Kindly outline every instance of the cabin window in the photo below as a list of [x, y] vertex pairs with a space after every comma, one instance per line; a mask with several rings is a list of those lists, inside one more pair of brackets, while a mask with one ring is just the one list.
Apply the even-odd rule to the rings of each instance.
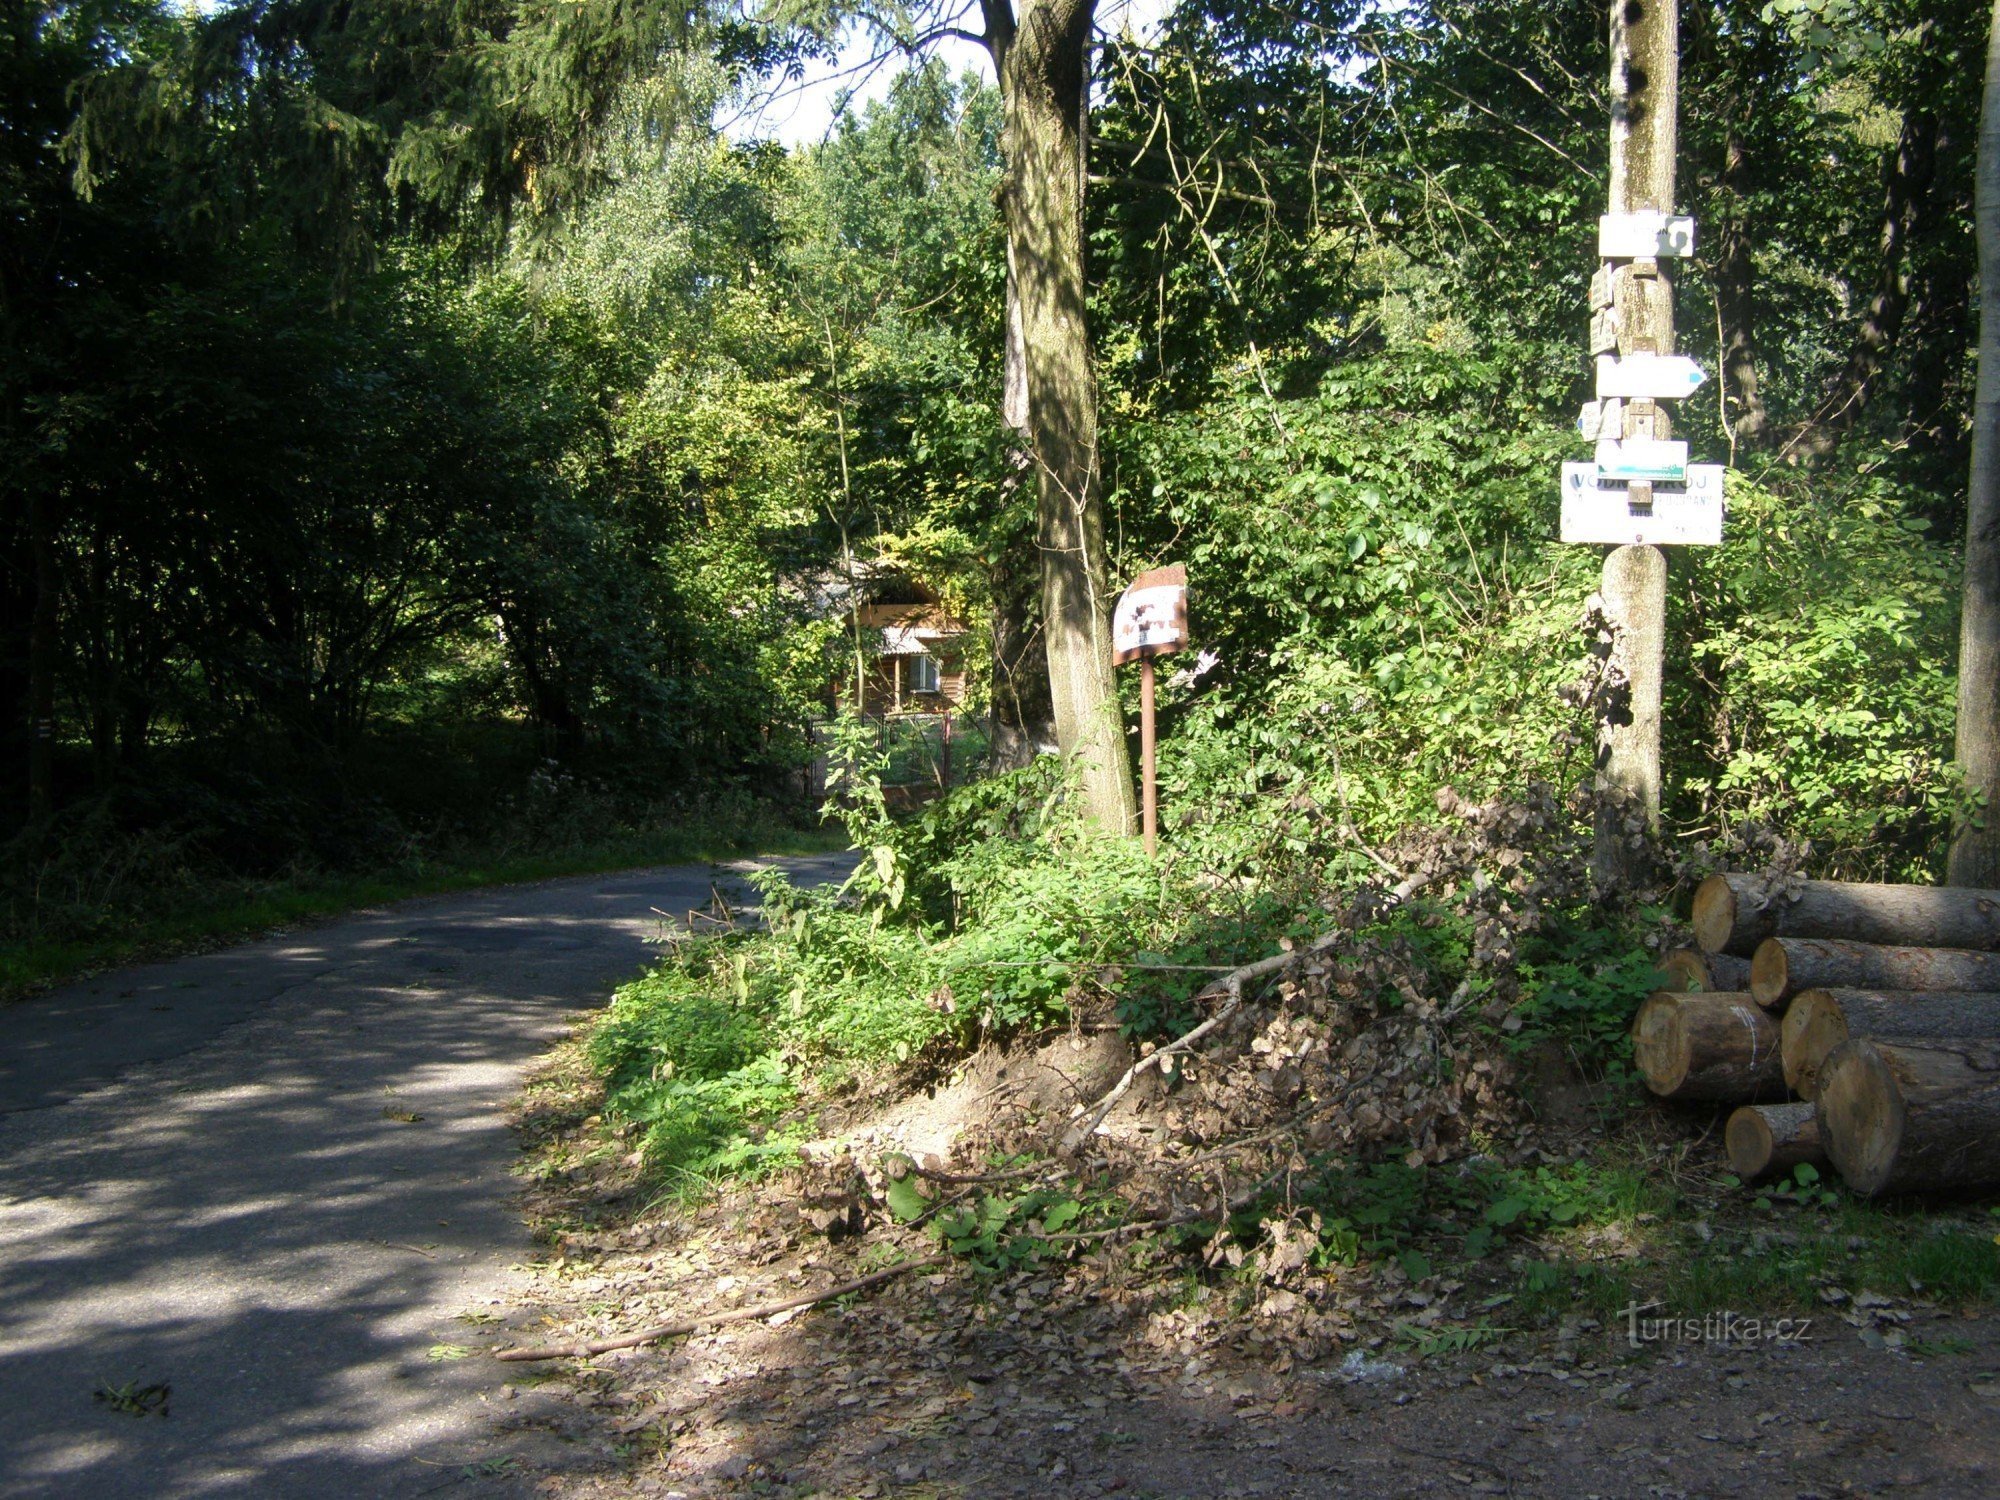
[[911, 655], [905, 659], [906, 676], [905, 681], [909, 692], [921, 694], [936, 694], [939, 690], [939, 674], [937, 661], [928, 655]]

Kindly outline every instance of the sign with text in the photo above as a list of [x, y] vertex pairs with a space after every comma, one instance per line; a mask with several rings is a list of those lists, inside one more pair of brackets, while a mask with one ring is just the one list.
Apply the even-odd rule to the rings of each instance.
[[1605, 437], [1598, 441], [1595, 452], [1597, 467], [1604, 478], [1618, 480], [1641, 480], [1679, 485], [1684, 483], [1688, 469], [1688, 444], [1684, 441], [1662, 440], [1632, 437], [1621, 439]]
[[1186, 571], [1181, 564], [1144, 572], [1134, 578], [1116, 605], [1112, 629], [1112, 658], [1114, 666], [1162, 655], [1184, 648], [1188, 642]]
[[1650, 503], [1635, 503], [1634, 491], [1628, 484], [1603, 477], [1594, 463], [1564, 463], [1562, 473], [1561, 540], [1566, 543], [1606, 545], [1719, 545], [1722, 539], [1724, 470], [1719, 465], [1689, 465], [1685, 487], [1650, 486]]
[[1633, 212], [1600, 216], [1598, 254], [1606, 259], [1677, 258], [1693, 254], [1696, 224], [1692, 217], [1672, 216], [1656, 211]]
[[1676, 399], [1690, 395], [1708, 378], [1697, 363], [1686, 356], [1637, 353], [1620, 358], [1601, 356], [1596, 360], [1596, 393], [1599, 398], [1615, 397], [1633, 399]]

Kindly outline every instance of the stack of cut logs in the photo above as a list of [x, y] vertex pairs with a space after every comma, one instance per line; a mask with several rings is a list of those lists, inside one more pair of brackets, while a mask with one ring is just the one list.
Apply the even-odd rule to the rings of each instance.
[[1692, 925], [1699, 948], [1674, 951], [1660, 965], [1675, 988], [1654, 993], [1642, 1006], [1633, 1025], [1636, 1062], [1650, 1089], [1663, 1097], [1740, 1105], [1726, 1125], [1731, 1164], [1744, 1179], [1830, 1161], [1853, 1190], [1867, 1195], [2000, 1185], [2000, 891], [1725, 876], [1706, 879], [1693, 898]]

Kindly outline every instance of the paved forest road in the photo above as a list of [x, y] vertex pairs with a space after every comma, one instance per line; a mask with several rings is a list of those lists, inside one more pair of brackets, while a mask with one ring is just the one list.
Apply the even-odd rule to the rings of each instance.
[[[660, 917], [707, 904], [713, 870], [691, 865], [404, 903], [221, 953], [115, 973], [0, 1011], [0, 1497], [354, 1497], [516, 1493], [526, 1486], [497, 1461], [493, 1396], [507, 1369], [482, 1358], [432, 1358], [436, 1346], [476, 1342], [458, 1315], [502, 1294], [532, 1246], [511, 1205], [516, 1148], [502, 1116], [527, 1066], [579, 1012], [645, 963]], [[170, 1385], [169, 1416], [134, 1416], [92, 1399], [96, 1388]], [[845, 874], [849, 855], [777, 860], [802, 881]]]

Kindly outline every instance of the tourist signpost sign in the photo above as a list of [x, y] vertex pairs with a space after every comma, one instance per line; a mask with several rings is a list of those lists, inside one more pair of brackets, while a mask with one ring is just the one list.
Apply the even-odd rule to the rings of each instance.
[[1137, 574], [1117, 603], [1112, 624], [1112, 664], [1121, 665], [1136, 660], [1141, 664], [1141, 747], [1143, 830], [1147, 854], [1155, 853], [1157, 841], [1157, 796], [1155, 739], [1155, 657], [1183, 649], [1188, 643], [1187, 584], [1184, 565], [1174, 565]]

